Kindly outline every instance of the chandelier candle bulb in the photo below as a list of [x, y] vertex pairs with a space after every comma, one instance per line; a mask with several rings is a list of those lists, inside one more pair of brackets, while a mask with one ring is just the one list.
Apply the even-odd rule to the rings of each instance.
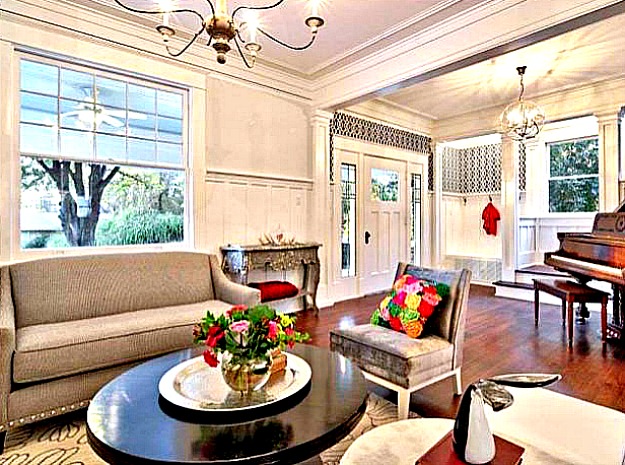
[[217, 4], [216, 13], [218, 15], [225, 15], [227, 12], [227, 5], [226, 0], [217, 0]]

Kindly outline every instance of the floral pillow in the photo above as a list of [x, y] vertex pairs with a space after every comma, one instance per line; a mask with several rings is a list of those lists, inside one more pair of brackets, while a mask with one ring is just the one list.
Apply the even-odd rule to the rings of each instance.
[[437, 283], [406, 274], [396, 280], [391, 291], [382, 301], [372, 315], [370, 323], [406, 333], [410, 338], [416, 338], [421, 335], [426, 321], [433, 313], [435, 308], [449, 293], [449, 287], [444, 284]]

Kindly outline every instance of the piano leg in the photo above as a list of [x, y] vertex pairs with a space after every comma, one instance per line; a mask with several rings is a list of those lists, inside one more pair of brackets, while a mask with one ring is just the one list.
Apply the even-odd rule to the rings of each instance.
[[612, 322], [608, 323], [607, 334], [608, 338], [622, 339], [624, 333], [623, 328], [622, 308], [624, 293], [625, 289], [621, 286], [613, 285], [613, 299]]

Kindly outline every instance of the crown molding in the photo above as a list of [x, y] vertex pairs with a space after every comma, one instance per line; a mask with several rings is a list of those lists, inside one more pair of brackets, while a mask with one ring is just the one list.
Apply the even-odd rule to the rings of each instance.
[[307, 74], [311, 75], [315, 75], [325, 69], [347, 59], [357, 53], [364, 50], [385, 39], [390, 38], [399, 32], [408, 28], [462, 1], [463, 0], [445, 0], [436, 4], [432, 7], [413, 16], [397, 24], [393, 27], [386, 30], [382, 33], [368, 40], [363, 43], [329, 59], [307, 70]]
[[[259, 61], [253, 70], [247, 69], [243, 63], [233, 55], [226, 65], [217, 64], [212, 53], [208, 54], [201, 47], [193, 46], [182, 56], [178, 58], [169, 57], [166, 52], [157, 34], [153, 31], [149, 22], [138, 22], [135, 15], [125, 15], [121, 17], [105, 11], [96, 10], [67, 0], [48, 0], [44, 2], [36, 0], [3, 0], [0, 9], [3, 33], [3, 39], [18, 45], [41, 48], [46, 51], [55, 51], [55, 41], [41, 41], [33, 34], [10, 34], [17, 28], [9, 28], [11, 24], [27, 26], [36, 30], [47, 31], [87, 42], [106, 45], [110, 49], [130, 52], [211, 75], [226, 76], [258, 87], [281, 92], [306, 101], [311, 100], [311, 81], [297, 73], [291, 73], [283, 68], [271, 66], [266, 61]], [[185, 42], [174, 38], [173, 47], [177, 49]]]
[[[313, 106], [333, 109], [357, 103], [450, 71], [464, 67], [547, 38], [562, 33], [558, 28], [563, 23], [572, 22], [571, 27], [578, 27], [605, 18], [601, 15], [614, 15], [625, 11], [624, 2], [613, 0], [572, 1], [568, 0], [491, 0], [456, 15], [407, 38], [338, 70], [327, 74], [314, 82]], [[605, 7], [609, 12], [598, 11]], [[519, 24], [519, 18], [523, 18], [523, 23]]]

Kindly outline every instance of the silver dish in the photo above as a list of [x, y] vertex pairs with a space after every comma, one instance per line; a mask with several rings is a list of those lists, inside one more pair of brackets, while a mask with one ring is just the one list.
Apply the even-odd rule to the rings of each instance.
[[175, 405], [189, 409], [203, 411], [241, 411], [267, 405], [289, 397], [306, 387], [312, 376], [312, 372], [308, 363], [300, 357], [286, 352], [287, 362], [286, 369], [273, 374], [263, 389], [245, 394], [231, 390], [223, 379], [220, 366], [213, 368], [207, 365], [201, 356], [183, 362], [170, 369], [161, 377], [158, 387], [160, 394], [168, 401]]

